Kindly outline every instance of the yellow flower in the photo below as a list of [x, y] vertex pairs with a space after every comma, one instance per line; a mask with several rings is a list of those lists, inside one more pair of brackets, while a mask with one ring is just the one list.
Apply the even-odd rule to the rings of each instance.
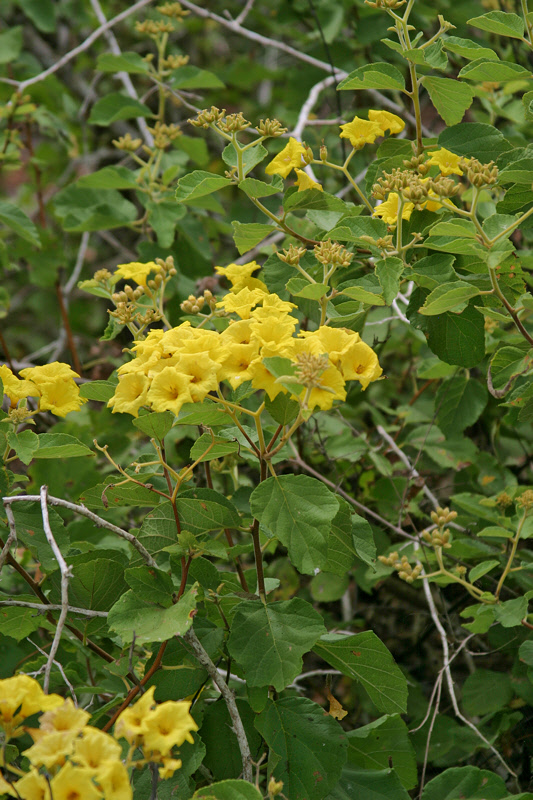
[[[344, 401], [346, 397], [345, 382], [340, 372], [336, 367], [331, 366], [326, 368], [319, 378], [320, 385], [311, 388], [306, 403], [307, 408], [312, 411], [316, 406], [322, 410], [328, 410], [332, 407], [334, 400], [339, 400]], [[304, 389], [298, 397], [301, 403], [305, 400], [308, 390]]]
[[463, 172], [458, 164], [462, 157], [449, 151], [444, 148], [440, 148], [439, 150], [429, 152], [428, 155], [432, 157], [425, 163], [430, 165], [434, 165], [438, 166], [440, 171], [443, 176], [454, 174], [462, 176]]
[[25, 795], [21, 795], [19, 792], [18, 796], [13, 789], [12, 784], [8, 783], [0, 774], [0, 795], [8, 795], [14, 797], [21, 797], [26, 800]]
[[306, 163], [303, 157], [306, 151], [302, 144], [292, 137], [290, 137], [289, 142], [283, 150], [270, 162], [265, 171], [269, 175], [279, 174], [285, 179], [293, 168], [299, 168]]
[[367, 143], [373, 143], [376, 138], [383, 135], [383, 131], [381, 126], [377, 122], [364, 120], [355, 116], [352, 122], [340, 126], [341, 130], [340, 138], [347, 138], [355, 149], [360, 149]]
[[258, 307], [251, 313], [251, 317], [262, 320], [269, 318], [273, 315], [288, 314], [292, 309], [297, 307], [295, 304], [288, 301], [284, 301], [276, 294], [272, 293], [263, 298], [262, 307]]
[[135, 417], [138, 417], [138, 412], [142, 405], [147, 405], [148, 401], [147, 397], [150, 384], [148, 378], [140, 372], [133, 372], [121, 376], [117, 387], [114, 394], [107, 403], [108, 407], [112, 408], [112, 413], [128, 413]]
[[137, 702], [123, 711], [118, 718], [114, 728], [114, 734], [115, 738], [124, 738], [128, 741], [130, 745], [137, 742], [142, 733], [145, 719], [155, 705], [153, 696], [155, 691], [155, 686], [151, 686]]
[[228, 313], [235, 313], [242, 319], [249, 319], [251, 310], [263, 300], [267, 295], [259, 289], [252, 289], [244, 288], [237, 293], [229, 293], [220, 301], [216, 303], [217, 308], [223, 308]]
[[2, 381], [5, 395], [10, 399], [12, 404], [16, 405], [20, 399], [30, 396], [35, 397], [39, 396], [39, 390], [34, 383], [28, 380], [21, 380], [15, 376], [11, 370], [5, 365], [0, 365], [0, 378]]
[[20, 375], [24, 378], [33, 382], [39, 387], [42, 383], [69, 378], [80, 377], [68, 364], [56, 361], [46, 365], [27, 368], [20, 370]]
[[389, 112], [381, 110], [369, 110], [368, 115], [370, 121], [377, 123], [380, 127], [383, 134], [389, 129], [391, 134], [396, 134], [401, 132], [405, 127], [405, 122], [398, 116]]
[[148, 401], [154, 411], [161, 412], [166, 410], [170, 410], [177, 416], [183, 404], [193, 402], [190, 391], [191, 377], [190, 375], [185, 374], [174, 366], [165, 366], [153, 379], [147, 397]]
[[45, 713], [40, 717], [39, 722], [41, 731], [46, 733], [70, 731], [81, 731], [87, 723], [90, 718], [90, 714], [83, 710], [77, 708], [69, 697], [62, 705]]
[[303, 191], [309, 189], [316, 189], [320, 191], [324, 191], [322, 185], [312, 180], [309, 176], [305, 171], [299, 169], [295, 169], [296, 174], [298, 178], [295, 185], [298, 187], [298, 191]]
[[259, 356], [258, 344], [245, 344], [233, 343], [228, 352], [228, 356], [223, 360], [220, 376], [220, 380], [228, 380], [234, 390], [243, 383], [251, 379], [251, 375], [249, 371], [250, 364]]
[[74, 741], [78, 734], [78, 731], [60, 731], [62, 732], [50, 733], [40, 736], [36, 742], [23, 753], [34, 767], [39, 767], [43, 766], [49, 771], [56, 767], [60, 767], [65, 764], [67, 757], [71, 755], [74, 745]]
[[74, 744], [74, 753], [71, 759], [82, 766], [96, 770], [110, 762], [117, 761], [121, 758], [122, 748], [110, 735], [90, 726], [85, 727], [81, 738], [77, 738]]
[[87, 400], [81, 397], [79, 388], [71, 378], [39, 383], [39, 387], [41, 394], [39, 401], [39, 410], [42, 411], [48, 410], [57, 416], [64, 417], [69, 413], [73, 411], [78, 411]]
[[212, 360], [206, 352], [194, 354], [182, 353], [180, 355], [175, 368], [191, 379], [188, 388], [193, 402], [202, 402], [206, 396], [211, 391], [215, 391], [218, 387], [218, 373], [220, 370], [220, 364]]
[[173, 776], [174, 772], [182, 766], [182, 759], [162, 758], [163, 766], [159, 768], [158, 772], [161, 779], [167, 779]]
[[[374, 209], [372, 217], [381, 217], [389, 226], [397, 223], [400, 206], [400, 197], [397, 193], [391, 192], [386, 201], [382, 203]], [[412, 212], [414, 208], [414, 204], [410, 202], [404, 202], [402, 210], [402, 219], [409, 220]]]
[[119, 265], [117, 267], [115, 274], [121, 278], [127, 280], [132, 280], [140, 286], [146, 287], [146, 284], [148, 276], [152, 271], [158, 272], [160, 268], [154, 261], [145, 263], [139, 262], [131, 262]]
[[101, 800], [101, 793], [96, 787], [93, 781], [93, 771], [82, 767], [75, 767], [71, 762], [67, 763], [51, 781], [52, 797], [56, 800]]
[[55, 694], [45, 695], [37, 680], [25, 675], [18, 675], [0, 681], [0, 725], [8, 736], [17, 735], [17, 730], [24, 719], [38, 712], [52, 709], [64, 703], [63, 698]]
[[[50, 800], [50, 793], [47, 781], [44, 776], [39, 774], [38, 771], [32, 768], [26, 775], [14, 784], [19, 796], [23, 800]], [[5, 790], [0, 782], [0, 792]], [[13, 791], [13, 796], [15, 796]]]
[[133, 793], [129, 780], [128, 772], [123, 764], [119, 761], [115, 761], [105, 764], [98, 772], [96, 778], [98, 784], [104, 794], [105, 800], [132, 800]]
[[380, 365], [376, 354], [365, 342], [354, 340], [353, 344], [343, 354], [341, 358], [339, 368], [345, 380], [355, 380], [360, 382], [363, 390], [365, 390], [370, 382], [377, 380], [381, 375], [383, 371]]
[[157, 751], [164, 756], [168, 754], [174, 745], [179, 746], [186, 741], [193, 743], [192, 731], [197, 731], [198, 727], [189, 712], [190, 702], [167, 701], [160, 704], [144, 719], [143, 733], [144, 747], [145, 751]]
[[292, 316], [284, 314], [278, 317], [274, 315], [261, 320], [254, 320], [252, 324], [252, 343], [257, 343], [262, 347], [274, 348], [279, 352], [275, 353], [282, 356], [289, 355], [292, 351], [294, 341], [293, 336], [294, 329], [296, 325], [296, 320]]
[[[344, 328], [332, 328], [328, 326], [322, 326], [314, 331], [304, 331], [300, 333], [300, 337], [304, 340], [307, 345], [313, 347], [310, 351], [314, 354], [327, 353], [331, 362], [334, 366], [338, 366], [342, 355], [346, 353], [351, 344], [360, 341], [360, 337], [358, 333]], [[298, 348], [296, 352], [302, 352]]]
[[251, 362], [248, 371], [254, 389], [261, 389], [266, 391], [271, 401], [281, 392], [286, 393], [287, 391], [281, 384], [276, 382], [276, 378], [267, 368], [262, 359], [268, 357], [279, 356], [281, 355], [278, 349], [273, 349], [266, 347], [262, 347], [261, 356]]
[[234, 288], [238, 285], [241, 289], [245, 283], [260, 266], [254, 261], [252, 261], [242, 265], [233, 263], [225, 267], [215, 266], [215, 272], [224, 277], [231, 283]]

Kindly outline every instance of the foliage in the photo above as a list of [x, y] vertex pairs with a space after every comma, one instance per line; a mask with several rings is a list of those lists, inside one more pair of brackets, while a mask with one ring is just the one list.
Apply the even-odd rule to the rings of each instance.
[[439, 3], [437, 10], [419, 0], [275, 0], [206, 9], [193, 3], [133, 4], [1, 0], [0, 55], [1, 144], [0, 263], [5, 279], [0, 294], [3, 409], [0, 413], [2, 515], [0, 519], [0, 723], [4, 733], [0, 793], [25, 799], [65, 797], [332, 800], [351, 798], [532, 798], [532, 747], [527, 736], [533, 702], [532, 576], [533, 480], [529, 455], [533, 444], [531, 245], [533, 205], [532, 19], [526, 6]]

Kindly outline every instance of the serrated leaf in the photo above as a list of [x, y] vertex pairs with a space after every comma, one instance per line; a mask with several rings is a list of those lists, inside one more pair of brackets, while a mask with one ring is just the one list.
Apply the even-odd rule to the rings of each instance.
[[340, 225], [332, 229], [329, 234], [332, 240], [341, 241], [347, 241], [369, 246], [368, 243], [364, 237], [369, 237], [373, 242], [385, 236], [387, 232], [387, 226], [382, 220], [366, 217], [350, 217], [342, 221]]
[[462, 376], [456, 376], [442, 383], [435, 398], [436, 422], [439, 428], [446, 434], [451, 434], [462, 431], [477, 421], [487, 404], [488, 394], [486, 387], [482, 384]]
[[111, 382], [106, 380], [97, 380], [81, 384], [80, 389], [80, 397], [94, 401], [107, 402], [114, 394], [117, 384]]
[[97, 101], [92, 108], [88, 121], [91, 124], [102, 126], [107, 126], [117, 121], [127, 119], [143, 117], [152, 117], [153, 115], [150, 109], [146, 105], [135, 99], [129, 97], [120, 93], [110, 93]]
[[338, 84], [337, 89], [342, 90], [375, 89], [382, 90], [384, 89], [405, 91], [405, 84], [404, 79], [400, 71], [395, 67], [389, 64], [383, 63], [372, 63], [359, 68], [352, 72]]
[[316, 568], [322, 568], [327, 558], [327, 541], [332, 521], [339, 509], [339, 503], [331, 491], [316, 479], [301, 475], [282, 475], [275, 478], [269, 478], [256, 487], [250, 497], [250, 505], [252, 513], [259, 521], [262, 527], [272, 536], [276, 537], [288, 549], [290, 559], [299, 571], [306, 574], [313, 574]]
[[446, 50], [469, 60], [476, 60], [480, 58], [487, 60], [498, 60], [498, 56], [495, 51], [469, 39], [465, 39], [454, 36], [446, 36], [443, 40], [443, 46]]
[[479, 563], [469, 571], [469, 579], [472, 584], [479, 579], [499, 565], [499, 561], [495, 560], [487, 560]]
[[243, 601], [236, 607], [227, 647], [231, 655], [244, 670], [247, 682], [251, 686], [264, 686], [273, 685], [279, 693], [301, 673], [303, 655], [310, 650], [325, 630], [322, 618], [308, 602], [298, 598], [285, 601], [278, 601], [265, 604], [260, 600]]
[[288, 425], [295, 419], [298, 413], [300, 406], [298, 402], [291, 399], [289, 395], [285, 393], [279, 393], [272, 402], [268, 396], [269, 395], [265, 395], [265, 408], [272, 418], [280, 425]]
[[407, 726], [397, 714], [382, 717], [364, 726], [358, 728], [348, 733], [348, 764], [365, 769], [385, 769], [389, 767], [391, 757], [393, 762], [393, 767], [405, 789], [413, 789], [417, 783], [417, 773], [415, 752], [409, 738], [409, 732]]
[[133, 420], [133, 425], [151, 438], [155, 438], [162, 441], [171, 429], [174, 422], [175, 416], [172, 412], [168, 411], [162, 412], [154, 412], [144, 415]]
[[39, 438], [37, 434], [29, 430], [24, 430], [18, 433], [11, 431], [6, 433], [6, 439], [7, 443], [15, 452], [18, 458], [27, 466], [32, 460], [35, 452], [39, 447]]
[[355, 284], [345, 287], [344, 286], [340, 293], [353, 299], [368, 305], [377, 306], [382, 306], [386, 304], [384, 297], [371, 291], [367, 287]]
[[78, 500], [89, 508], [97, 508], [102, 509], [115, 506], [118, 507], [129, 507], [133, 506], [140, 507], [151, 508], [159, 504], [160, 500], [160, 495], [146, 487], [135, 484], [131, 482], [115, 486], [112, 482], [98, 484], [85, 490]]
[[176, 191], [176, 200], [178, 203], [189, 202], [194, 199], [208, 195], [232, 184], [231, 180], [225, 177], [201, 170], [197, 170], [180, 178]]
[[7, 64], [19, 57], [21, 51], [23, 42], [22, 30], [22, 26], [14, 26], [0, 34], [0, 64]]
[[519, 348], [510, 346], [505, 346], [498, 349], [491, 360], [490, 370], [493, 389], [503, 393], [509, 390], [515, 379], [530, 367], [530, 363], [526, 353]]
[[349, 636], [341, 634], [326, 634], [313, 646], [313, 651], [333, 667], [340, 670], [343, 674], [361, 683], [378, 709], [385, 713], [405, 713], [407, 700], [407, 680], [394, 661], [388, 649], [372, 631], [367, 631]]
[[280, 193], [280, 187], [275, 185], [266, 183], [260, 180], [252, 178], [245, 178], [238, 184], [239, 188], [252, 198], [260, 198]]
[[175, 636], [183, 636], [192, 625], [197, 600], [198, 586], [196, 582], [180, 599], [177, 603], [167, 608], [146, 603], [139, 599], [133, 590], [127, 591], [114, 605], [109, 612], [107, 620], [109, 628], [120, 635], [125, 645], [135, 640], [137, 645], [155, 642], [163, 642]]
[[530, 78], [531, 74], [530, 70], [518, 64], [512, 62], [488, 60], [481, 58], [465, 66], [459, 73], [458, 78], [481, 82], [487, 81], [504, 82]]
[[[468, 716], [483, 715], [503, 709], [509, 702], [513, 695], [510, 675], [502, 671], [497, 672], [485, 669], [478, 669], [468, 676], [463, 684], [462, 699], [464, 710]], [[487, 797], [486, 793], [480, 797]]]
[[139, 185], [136, 180], [135, 174], [129, 169], [118, 165], [114, 166], [107, 166], [88, 175], [81, 177], [76, 181], [76, 185], [83, 188], [102, 189], [138, 189]]
[[197, 440], [190, 450], [190, 457], [192, 461], [197, 461], [204, 462], [224, 457], [229, 454], [238, 452], [240, 448], [238, 441], [230, 441], [227, 439], [213, 436], [209, 433], [203, 433]]
[[36, 459], [45, 459], [68, 458], [84, 456], [95, 456], [94, 452], [75, 437], [64, 433], [46, 433], [44, 434], [39, 434], [39, 447], [35, 452], [33, 457]]
[[480, 291], [475, 285], [467, 283], [463, 281], [456, 281], [451, 283], [436, 287], [428, 296], [423, 306], [420, 308], [418, 313], [428, 316], [432, 316], [439, 315], [447, 311], [455, 310], [457, 312], [464, 310], [469, 300], [473, 297], [479, 295]]
[[299, 209], [304, 209], [314, 211], [335, 211], [341, 213], [346, 213], [347, 209], [346, 203], [339, 198], [324, 191], [315, 188], [311, 188], [301, 191], [296, 191], [285, 195], [283, 206], [286, 211], [295, 211]]
[[144, 601], [152, 603], [156, 603], [165, 607], [170, 607], [172, 604], [172, 597], [174, 590], [174, 585], [171, 578], [166, 572], [152, 567], [142, 566], [126, 569], [124, 573], [124, 577], [127, 584], [133, 591], [137, 597]]
[[[16, 206], [6, 201], [0, 201], [0, 221], [27, 242], [41, 248], [41, 244], [38, 231], [34, 224], [25, 213]], [[0, 44], [0, 53], [1, 51], [1, 42]]]
[[[18, 541], [24, 544], [41, 564], [44, 571], [52, 571], [58, 568], [57, 562], [46, 537], [44, 529], [40, 504], [27, 501], [20, 501], [12, 505], [13, 512], [15, 519]], [[69, 546], [69, 536], [62, 519], [53, 507], [49, 507], [48, 511], [49, 521], [54, 538], [62, 553], [66, 553]]]
[[433, 104], [441, 117], [447, 125], [454, 125], [460, 123], [467, 109], [471, 106], [474, 95], [469, 86], [456, 80], [431, 76], [426, 76], [421, 79], [422, 85], [426, 88]]
[[516, 14], [500, 11], [491, 11], [483, 15], [468, 20], [467, 24], [479, 29], [492, 33], [507, 37], [522, 39], [524, 35], [524, 22], [522, 18]]
[[522, 620], [527, 619], [528, 611], [528, 598], [525, 596], [501, 602], [494, 606], [494, 614], [496, 621], [500, 623], [504, 628], [517, 627], [522, 624]]
[[105, 53], [98, 56], [96, 68], [100, 71], [105, 72], [124, 72], [132, 74], [147, 74], [149, 71], [148, 63], [137, 53], [124, 51], [117, 55], [110, 53]]
[[233, 238], [239, 254], [242, 255], [259, 244], [262, 240], [276, 231], [275, 227], [261, 223], [242, 223], [238, 221], [232, 221], [233, 233]]
[[326, 295], [330, 288], [328, 284], [314, 283], [310, 283], [306, 278], [294, 277], [289, 280], [286, 287], [289, 292], [294, 296], [310, 299], [317, 300]]
[[483, 163], [487, 163], [491, 160], [495, 160], [498, 156], [512, 149], [511, 145], [497, 128], [491, 125], [483, 123], [460, 123], [442, 131], [438, 139], [439, 146], [465, 157], [475, 157]]
[[[260, 143], [246, 150], [242, 154], [242, 172], [238, 175], [244, 179], [250, 171], [267, 157], [269, 151]], [[225, 148], [222, 153], [222, 159], [229, 167], [237, 171], [239, 166], [239, 161], [237, 152], [234, 146], [230, 142]]]
[[409, 800], [410, 796], [402, 785], [398, 776], [394, 770], [389, 768], [380, 770], [359, 769], [349, 765], [343, 769], [341, 779], [327, 800], [354, 800], [354, 798], [363, 798], [367, 800]]
[[383, 290], [383, 297], [385, 304], [390, 305], [398, 293], [400, 285], [400, 279], [404, 269], [404, 265], [401, 259], [394, 257], [386, 257], [375, 262], [375, 273]]

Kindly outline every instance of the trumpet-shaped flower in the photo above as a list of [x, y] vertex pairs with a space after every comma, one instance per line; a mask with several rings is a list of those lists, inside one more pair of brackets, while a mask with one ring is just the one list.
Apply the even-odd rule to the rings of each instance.
[[[19, 795], [12, 791], [12, 796], [17, 796], [24, 800], [50, 800], [50, 792], [48, 784], [44, 776], [33, 768], [20, 779], [14, 785]], [[6, 790], [0, 781], [0, 793]]]
[[145, 718], [143, 730], [144, 751], [157, 751], [164, 756], [170, 753], [173, 746], [180, 746], [186, 741], [194, 743], [192, 732], [199, 729], [189, 712], [190, 703], [183, 701], [168, 701], [160, 704]]
[[258, 345], [249, 343], [245, 344], [233, 343], [226, 358], [224, 359], [219, 377], [220, 380], [228, 380], [234, 390], [243, 383], [251, 379], [251, 374], [249, 370], [250, 365], [259, 355]]
[[191, 376], [184, 373], [175, 366], [167, 366], [157, 373], [153, 379], [147, 395], [147, 399], [154, 411], [160, 412], [168, 410], [177, 416], [181, 408], [184, 404], [193, 402], [190, 390], [191, 380]]
[[104, 764], [98, 771], [96, 778], [97, 783], [103, 792], [105, 800], [132, 800], [133, 793], [129, 780], [128, 772], [123, 764], [119, 761], [114, 761]]
[[226, 267], [215, 266], [215, 272], [224, 277], [230, 282], [235, 289], [236, 287], [243, 288], [246, 283], [251, 277], [254, 272], [261, 268], [254, 260], [245, 264], [230, 264]]
[[80, 732], [85, 726], [90, 718], [90, 714], [82, 709], [77, 708], [69, 697], [62, 705], [44, 713], [39, 720], [40, 730], [46, 733], [70, 731]]
[[66, 378], [47, 382], [41, 382], [39, 386], [40, 391], [39, 406], [40, 411], [48, 410], [57, 416], [64, 417], [71, 411], [78, 411], [87, 400], [81, 397], [79, 388], [71, 378]]
[[405, 122], [398, 116], [390, 112], [379, 110], [369, 110], [368, 115], [370, 121], [377, 123], [380, 127], [383, 134], [388, 130], [389, 130], [391, 134], [396, 134], [401, 132], [405, 127]]
[[365, 144], [374, 142], [376, 138], [383, 135], [383, 131], [381, 125], [374, 121], [364, 120], [356, 116], [351, 122], [340, 126], [341, 130], [340, 138], [348, 138], [353, 148], [358, 149], [362, 148]]
[[42, 383], [69, 378], [80, 377], [68, 364], [56, 361], [46, 365], [26, 368], [20, 371], [20, 375], [24, 378], [31, 381], [39, 387]]
[[146, 287], [147, 279], [150, 272], [157, 272], [161, 269], [154, 261], [145, 263], [139, 262], [131, 262], [123, 264], [117, 266], [115, 273], [117, 275], [122, 279], [128, 280], [132, 280], [140, 286]]
[[55, 800], [101, 800], [101, 792], [98, 790], [93, 781], [93, 771], [89, 769], [75, 766], [69, 762], [55, 775], [51, 782], [52, 795]]
[[39, 739], [23, 753], [34, 767], [44, 767], [49, 771], [64, 765], [68, 757], [72, 754], [74, 746], [74, 741], [78, 734], [78, 731], [63, 731], [44, 735], [39, 735]]
[[294, 339], [293, 334], [296, 324], [296, 320], [290, 315], [285, 314], [278, 317], [274, 315], [261, 320], [254, 320], [251, 327], [253, 332], [252, 343], [256, 343], [261, 347], [267, 347], [277, 351], [276, 355], [284, 356], [288, 355], [292, 352]]
[[259, 289], [255, 289], [251, 290], [247, 288], [243, 288], [237, 293], [229, 293], [220, 301], [216, 303], [217, 308], [223, 308], [228, 313], [236, 313], [242, 319], [248, 319], [252, 309], [260, 303], [268, 295]]
[[[376, 217], [380, 217], [389, 225], [393, 225], [397, 223], [399, 213], [401, 205], [401, 198], [397, 193], [391, 192], [388, 196], [387, 200], [375, 208], [372, 216]], [[404, 202], [401, 215], [403, 220], [409, 220], [412, 212], [414, 208], [414, 204], [410, 202]]]
[[339, 368], [345, 380], [349, 381], [354, 380], [360, 382], [363, 390], [367, 388], [370, 382], [377, 380], [381, 375], [383, 371], [379, 363], [376, 353], [367, 344], [362, 341], [354, 341], [353, 343], [342, 356], [340, 361]]
[[72, 759], [82, 766], [95, 770], [111, 762], [120, 760], [122, 749], [118, 743], [109, 735], [98, 729], [88, 726], [83, 729], [83, 735], [75, 740], [74, 745], [74, 752]]
[[140, 372], [131, 372], [120, 377], [119, 382], [114, 394], [107, 403], [108, 407], [112, 408], [112, 413], [128, 413], [137, 418], [138, 414], [140, 408], [148, 403], [148, 391], [150, 383], [146, 375]]
[[0, 365], [0, 378], [3, 384], [4, 393], [14, 405], [21, 399], [31, 396], [38, 397], [40, 393], [36, 385], [31, 380], [21, 380], [15, 376], [11, 370], [5, 365]]
[[429, 165], [433, 165], [437, 166], [444, 177], [453, 174], [461, 176], [464, 174], [460, 167], [459, 163], [462, 157], [451, 152], [444, 148], [437, 149], [439, 150], [429, 152], [428, 155], [432, 157], [426, 162]]
[[293, 303], [282, 300], [277, 294], [273, 293], [271, 294], [267, 294], [263, 299], [262, 307], [257, 307], [251, 314], [252, 318], [262, 320], [276, 316], [288, 314], [292, 309], [298, 307]]
[[329, 410], [332, 406], [335, 400], [339, 400], [343, 401], [346, 397], [345, 382], [337, 367], [329, 366], [323, 371], [318, 379], [318, 384], [308, 388], [304, 389], [298, 397], [299, 401], [303, 403], [304, 401], [308, 409], [312, 410], [317, 407], [321, 410]]
[[37, 680], [25, 675], [18, 675], [0, 681], [0, 726], [5, 732], [8, 737], [15, 735], [24, 719], [40, 711], [47, 711], [63, 704], [63, 698], [55, 694], [45, 695]]
[[296, 186], [298, 187], [298, 191], [303, 191], [309, 189], [316, 189], [320, 191], [324, 191], [322, 185], [316, 182], [304, 171], [300, 169], [295, 169], [297, 177]]
[[130, 745], [138, 742], [143, 730], [144, 722], [147, 717], [155, 706], [154, 696], [155, 686], [151, 686], [137, 702], [124, 710], [117, 719], [114, 729], [114, 738], [125, 738]]
[[303, 145], [294, 138], [290, 137], [289, 142], [283, 150], [270, 162], [265, 171], [269, 175], [279, 174], [285, 179], [293, 168], [301, 168], [306, 162], [305, 157], [306, 151]]
[[202, 402], [209, 392], [216, 390], [218, 387], [218, 374], [221, 368], [219, 363], [211, 359], [206, 352], [194, 354], [182, 353], [179, 357], [175, 369], [184, 374], [189, 378], [188, 390], [192, 399], [187, 402]]

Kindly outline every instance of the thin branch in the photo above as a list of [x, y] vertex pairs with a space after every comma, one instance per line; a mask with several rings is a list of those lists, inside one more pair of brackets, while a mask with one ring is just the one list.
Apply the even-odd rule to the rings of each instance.
[[381, 425], [377, 425], [377, 430], [381, 437], [386, 441], [390, 448], [400, 459], [409, 470], [409, 478], [417, 480], [422, 483], [422, 490], [426, 496], [431, 502], [435, 509], [441, 505], [436, 497], [427, 486], [423, 478], [410, 461], [406, 454], [401, 450], [393, 439], [385, 430]]
[[68, 298], [75, 287], [78, 281], [84, 262], [90, 239], [90, 232], [83, 232], [74, 267], [71, 276], [63, 288], [63, 294], [66, 304], [68, 304]]
[[[95, 523], [96, 526], [105, 528], [111, 531], [127, 541], [137, 550], [150, 567], [157, 567], [157, 564], [150, 554], [134, 535], [100, 517], [88, 509], [82, 504], [77, 504], [58, 498], [49, 495], [47, 499], [50, 505], [63, 507], [88, 518]], [[40, 502], [40, 496], [36, 495], [21, 495], [2, 498], [3, 502], [6, 507], [13, 502], [21, 501]]]
[[240, 25], [242, 24], [249, 12], [253, 6], [255, 0], [247, 0], [244, 8], [235, 19], [235, 22]]
[[[74, 701], [77, 708], [79, 706], [78, 701], [73, 687], [71, 683], [68, 679], [60, 662], [54, 660], [54, 664], [58, 669], [70, 691]], [[47, 657], [49, 655], [31, 639], [27, 636], [27, 641], [31, 644], [43, 655]], [[43, 671], [44, 667], [37, 672], [36, 675]]]
[[9, 534], [4, 546], [0, 554], [0, 572], [9, 554], [10, 548], [17, 539], [16, 530], [16, 525], [12, 509], [6, 505], [5, 509], [9, 527]]
[[56, 542], [51, 529], [49, 519], [47, 497], [47, 487], [43, 485], [40, 491], [41, 510], [44, 530], [46, 538], [52, 550], [60, 568], [61, 578], [61, 611], [46, 665], [44, 672], [43, 690], [47, 694], [49, 687], [51, 669], [54, 663], [54, 659], [59, 646], [61, 637], [68, 615], [68, 591], [69, 579], [72, 575], [71, 568], [66, 563], [59, 547]]
[[222, 695], [233, 723], [233, 730], [237, 738], [242, 760], [244, 780], [253, 783], [252, 757], [244, 728], [236, 703], [235, 697], [224, 679], [219, 673], [216, 667], [191, 627], [182, 638], [191, 648], [199, 663], [204, 667]]
[[[42, 613], [46, 613], [50, 611], [54, 611], [61, 610], [64, 606], [56, 604], [39, 604], [25, 601], [13, 600], [0, 600], [0, 607], [22, 607], [34, 609]], [[68, 610], [70, 613], [79, 614], [90, 618], [94, 618], [98, 617], [107, 618], [108, 612], [80, 608], [68, 605]]]

